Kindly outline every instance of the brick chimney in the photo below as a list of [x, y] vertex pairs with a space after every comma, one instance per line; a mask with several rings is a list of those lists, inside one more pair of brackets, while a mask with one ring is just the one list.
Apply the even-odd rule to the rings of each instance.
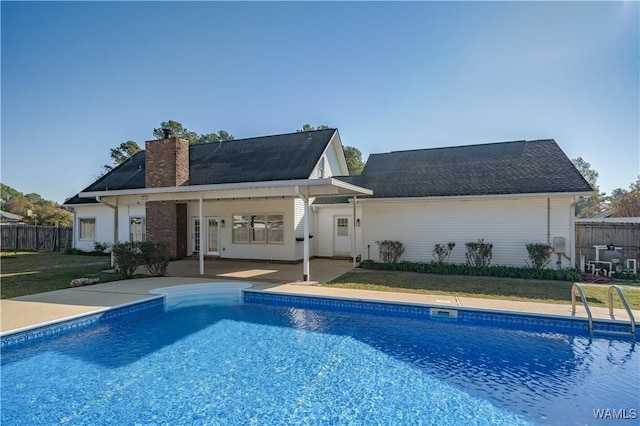
[[183, 139], [177, 138], [169, 138], [146, 142], [145, 165], [146, 172], [145, 179], [145, 186], [148, 188], [167, 187], [188, 185], [189, 181], [189, 142]]
[[[146, 142], [145, 165], [145, 187], [150, 188], [183, 186], [189, 184], [189, 142], [180, 138], [168, 137], [163, 139]], [[186, 257], [187, 237], [187, 213], [186, 204], [173, 201], [146, 202], [146, 240], [152, 242], [161, 242], [168, 241], [170, 245], [171, 257], [178, 259]]]

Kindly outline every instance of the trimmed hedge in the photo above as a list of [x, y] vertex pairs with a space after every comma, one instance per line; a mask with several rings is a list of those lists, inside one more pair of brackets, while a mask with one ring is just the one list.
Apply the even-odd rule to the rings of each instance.
[[522, 267], [504, 266], [482, 266], [478, 267], [462, 264], [452, 264], [433, 262], [415, 262], [403, 261], [395, 263], [378, 263], [371, 260], [366, 260], [362, 262], [362, 268], [372, 270], [400, 271], [422, 273], [452, 275], [485, 276], [509, 278], [514, 278], [544, 280], [558, 280], [563, 281], [578, 282], [582, 281], [582, 277], [580, 273], [577, 269], [565, 269], [561, 270], [545, 269], [535, 269]]

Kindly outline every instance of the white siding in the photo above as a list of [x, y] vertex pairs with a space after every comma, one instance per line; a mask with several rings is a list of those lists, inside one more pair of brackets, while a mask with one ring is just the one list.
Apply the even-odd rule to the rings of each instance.
[[334, 136], [322, 155], [322, 159], [318, 161], [309, 178], [312, 179], [321, 178], [318, 173], [319, 165], [324, 158], [324, 172], [323, 177], [326, 178], [334, 176], [339, 176], [348, 175], [348, 170], [345, 168], [341, 168], [341, 163], [344, 163], [344, 155], [339, 138]]
[[[320, 205], [316, 207], [317, 225], [316, 223], [315, 237], [316, 255], [322, 257], [330, 257], [334, 256], [334, 246], [333, 242], [334, 236], [334, 220], [335, 216], [348, 216], [352, 226], [353, 204], [343, 204], [339, 205], [335, 205]], [[356, 227], [356, 256], [362, 255], [362, 227]], [[362, 214], [361, 205], [357, 204], [356, 219], [361, 218]]]
[[[292, 198], [282, 199], [249, 200], [203, 202], [203, 217], [216, 216], [225, 221], [225, 226], [220, 229], [220, 258], [276, 260], [292, 261], [301, 259], [296, 257], [295, 250], [294, 203]], [[274, 214], [284, 214], [284, 244], [233, 243], [232, 238], [233, 214], [259, 214], [261, 213]], [[199, 202], [193, 202], [188, 205], [188, 237], [193, 238], [193, 218], [199, 217]], [[192, 255], [192, 241], [188, 240], [188, 255]]]
[[[491, 264], [524, 266], [528, 259], [525, 244], [531, 242], [547, 243], [548, 239], [547, 217], [547, 197], [514, 197], [510, 198], [480, 198], [464, 200], [386, 201], [373, 200], [363, 203], [364, 250], [366, 259], [369, 252], [371, 259], [378, 261], [378, 247], [375, 240], [396, 240], [403, 243], [405, 250], [402, 260], [419, 261], [433, 261], [432, 251], [436, 243], [445, 244], [450, 241], [457, 243], [449, 261], [453, 263], [465, 263], [465, 243], [476, 241], [481, 238], [493, 244], [493, 256]], [[550, 240], [558, 236], [567, 238], [567, 257], [569, 257], [573, 243], [570, 225], [571, 197], [554, 197], [549, 200], [551, 208], [549, 218]], [[570, 267], [569, 259], [562, 257], [563, 267]], [[549, 267], [554, 267], [557, 259], [555, 254]]]
[[140, 202], [140, 204], [136, 203], [137, 204], [122, 204], [118, 206], [118, 242], [126, 242], [130, 241], [130, 217], [137, 216], [145, 217], [146, 213], [145, 204]]
[[[94, 206], [78, 206], [74, 208], [75, 212], [74, 235], [74, 247], [81, 250], [88, 251], [93, 251], [95, 242], [104, 242], [113, 243], [114, 231], [114, 210], [104, 205], [96, 205]], [[95, 218], [96, 233], [95, 239], [80, 239], [80, 218]]]
[[[300, 198], [296, 198], [294, 202], [294, 218], [295, 238], [304, 238], [304, 224], [303, 220], [304, 216], [304, 203]], [[315, 232], [315, 218], [310, 205], [309, 212], [310, 210], [309, 225], [309, 232], [314, 238], [310, 240], [309, 247], [310, 257], [316, 255], [314, 239], [315, 239], [314, 230]], [[302, 259], [304, 255], [304, 241], [296, 241], [295, 248], [295, 255], [296, 259]], [[313, 199], [311, 199], [309, 204], [313, 203]]]

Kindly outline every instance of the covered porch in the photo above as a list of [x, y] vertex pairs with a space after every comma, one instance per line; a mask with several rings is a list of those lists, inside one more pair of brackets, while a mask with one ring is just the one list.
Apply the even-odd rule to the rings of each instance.
[[[354, 217], [357, 197], [361, 195], [373, 195], [371, 190], [347, 183], [333, 177], [323, 179], [304, 179], [280, 181], [233, 183], [229, 184], [199, 185], [81, 192], [80, 197], [94, 198], [103, 205], [112, 209], [115, 223], [113, 241], [120, 241], [118, 219], [120, 210], [132, 205], [145, 206], [146, 212], [146, 228], [147, 240], [157, 242], [168, 241], [173, 245], [172, 252], [176, 257], [178, 242], [186, 241], [187, 225], [187, 206], [192, 205], [192, 216], [201, 225], [207, 217], [203, 211], [205, 203], [236, 203], [240, 202], [265, 203], [276, 201], [293, 200], [300, 208], [301, 215], [296, 212], [297, 207], [292, 203], [287, 214], [280, 215], [280, 219], [288, 217], [289, 223], [285, 226], [289, 233], [283, 243], [274, 245], [268, 249], [275, 251], [293, 248], [296, 241], [302, 242], [303, 249], [296, 255], [292, 249], [288, 259], [265, 257], [265, 244], [256, 244], [252, 247], [262, 251], [257, 257], [255, 252], [242, 255], [229, 255], [229, 250], [219, 256], [226, 259], [277, 260], [301, 261], [301, 266], [297, 264], [298, 271], [302, 269], [302, 281], [322, 281], [310, 274], [310, 205], [316, 198], [344, 196], [353, 198]], [[209, 276], [219, 272], [206, 270], [210, 262], [205, 261], [205, 250], [201, 249], [198, 252], [198, 267], [197, 276]], [[198, 226], [197, 237], [200, 242], [205, 241], [205, 226]], [[230, 239], [226, 239], [235, 248], [252, 246]], [[355, 267], [355, 238], [352, 238], [352, 267]], [[293, 228], [299, 224], [302, 231], [300, 238], [293, 235]], [[351, 226], [355, 235], [355, 221], [351, 221]], [[226, 227], [224, 218], [220, 220], [221, 227]], [[290, 276], [283, 281], [295, 281]], [[274, 274], [265, 271], [264, 275]]]

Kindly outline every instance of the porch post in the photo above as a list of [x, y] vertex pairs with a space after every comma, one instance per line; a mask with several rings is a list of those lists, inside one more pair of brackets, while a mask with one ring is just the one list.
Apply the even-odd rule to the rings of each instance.
[[303, 196], [304, 206], [304, 225], [303, 230], [304, 234], [303, 259], [303, 281], [309, 281], [309, 199], [306, 195], [304, 198]]
[[352, 231], [353, 229], [352, 236], [352, 252], [353, 268], [356, 268], [356, 207], [357, 197], [355, 194], [353, 197], [353, 210]]
[[[115, 197], [114, 210], [114, 235], [113, 244], [117, 244], [119, 241], [118, 235], [119, 233], [118, 227], [119, 229], [119, 221], [118, 200], [118, 196]], [[115, 266], [115, 258], [113, 254], [113, 250], [112, 249], [111, 256], [111, 267]]]
[[204, 250], [203, 246], [204, 238], [203, 233], [204, 235], [203, 211], [203, 196], [200, 192], [199, 203], [199, 234], [198, 239], [199, 237], [199, 274], [204, 276]]

